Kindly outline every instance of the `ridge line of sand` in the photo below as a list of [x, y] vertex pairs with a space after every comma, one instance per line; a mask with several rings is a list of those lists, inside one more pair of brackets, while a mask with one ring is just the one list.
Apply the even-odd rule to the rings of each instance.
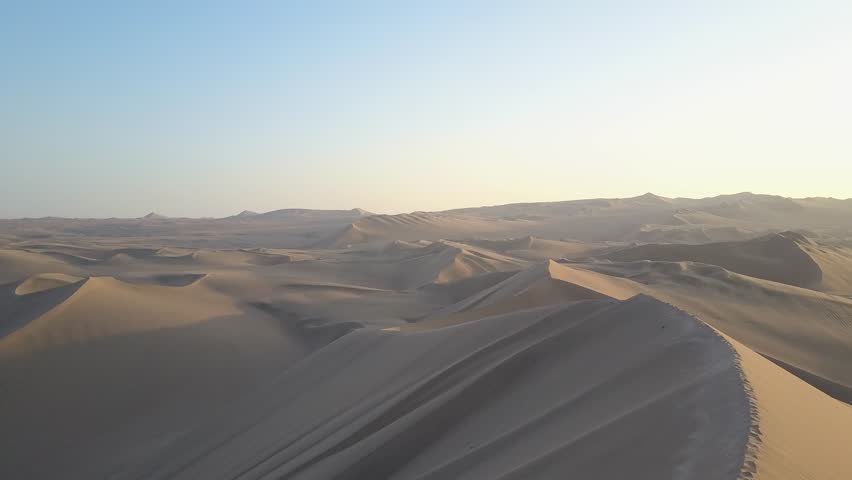
[[666, 305], [683, 314], [707, 329], [718, 337], [729, 349], [733, 359], [734, 367], [739, 375], [745, 396], [749, 406], [748, 425], [748, 433], [746, 443], [744, 447], [742, 465], [737, 480], [751, 480], [757, 477], [757, 460], [762, 442], [760, 426], [760, 415], [757, 400], [754, 389], [745, 371], [740, 353], [731, 341], [731, 338], [711, 325], [705, 322], [698, 316], [690, 313], [669, 302], [648, 294], [640, 293], [634, 297], [646, 297]]

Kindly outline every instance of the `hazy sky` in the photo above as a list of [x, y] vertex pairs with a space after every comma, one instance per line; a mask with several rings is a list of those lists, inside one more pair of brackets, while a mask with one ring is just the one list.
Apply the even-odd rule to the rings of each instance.
[[117, 2], [1, 2], [0, 11], [0, 217], [43, 216], [139, 216], [153, 210], [169, 215], [223, 216], [247, 209], [262, 211], [288, 207], [353, 208], [393, 212], [513, 202], [632, 196], [649, 191], [668, 196], [699, 196], [747, 191], [788, 195], [852, 197], [852, 2], [847, 1], [492, 1]]

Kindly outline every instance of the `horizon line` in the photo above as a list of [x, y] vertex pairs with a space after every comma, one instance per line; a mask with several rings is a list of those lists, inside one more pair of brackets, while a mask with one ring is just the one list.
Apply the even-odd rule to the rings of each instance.
[[69, 217], [50, 215], [35, 217], [0, 217], [0, 221], [44, 220], [50, 219], [65, 220], [223, 220], [231, 218], [261, 216], [283, 211], [322, 212], [359, 212], [362, 216], [383, 215], [394, 215], [420, 213], [450, 213], [456, 211], [510, 206], [517, 205], [534, 205], [538, 204], [578, 202], [596, 200], [628, 200], [654, 197], [663, 200], [704, 200], [722, 197], [728, 197], [749, 195], [753, 196], [774, 197], [790, 200], [810, 200], [817, 199], [841, 201], [852, 201], [852, 197], [840, 198], [829, 196], [818, 196], [796, 197], [773, 194], [754, 193], [748, 190], [734, 193], [725, 193], [702, 197], [687, 197], [681, 196], [669, 197], [648, 192], [636, 196], [618, 197], [595, 197], [545, 201], [525, 201], [473, 206], [457, 207], [440, 210], [413, 210], [408, 212], [390, 213], [373, 212], [359, 207], [349, 208], [319, 208], [287, 207], [261, 212], [245, 209], [235, 214], [220, 217], [214, 216], [169, 216], [153, 211], [139, 217], [101, 217], [91, 216]]

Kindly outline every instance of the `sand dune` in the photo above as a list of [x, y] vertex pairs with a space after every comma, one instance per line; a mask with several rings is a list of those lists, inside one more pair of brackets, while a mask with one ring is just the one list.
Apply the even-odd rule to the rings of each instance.
[[98, 262], [98, 258], [89, 257], [78, 253], [68, 253], [60, 251], [43, 251], [42, 254], [55, 258], [65, 263], [76, 266], [86, 266], [94, 264]]
[[16, 250], [0, 249], [0, 284], [17, 281], [38, 273], [64, 273], [73, 274], [78, 271], [74, 266], [53, 257], [47, 255], [21, 250]]
[[632, 198], [578, 200], [562, 202], [526, 203], [458, 209], [441, 212], [418, 212], [396, 215], [374, 215], [361, 209], [343, 210], [286, 209], [252, 215], [239, 215], [218, 219], [71, 219], [51, 217], [36, 219], [0, 220], [0, 237], [27, 242], [47, 239], [69, 243], [96, 241], [138, 246], [151, 244], [214, 249], [250, 248], [341, 248], [366, 242], [401, 240], [407, 241], [469, 238], [496, 239], [531, 236], [552, 240], [570, 239], [588, 242], [620, 242], [643, 241], [691, 243], [742, 240], [775, 231], [805, 229], [830, 238], [845, 238], [852, 234], [852, 203], [833, 199], [798, 199], [743, 193], [701, 199], [665, 198], [650, 194]]
[[126, 265], [130, 263], [158, 263], [168, 265], [185, 265], [233, 267], [242, 266], [267, 265], [274, 265], [291, 262], [293, 256], [282, 253], [271, 253], [267, 251], [192, 249], [161, 249], [154, 251], [120, 252], [115, 254], [105, 261], [114, 265]]
[[152, 284], [164, 286], [179, 287], [189, 286], [206, 278], [207, 274], [195, 273], [163, 273], [165, 274], [145, 275], [136, 275], [119, 279], [129, 283]]
[[504, 233], [520, 228], [519, 222], [507, 221], [496, 221], [458, 215], [439, 213], [415, 212], [410, 214], [388, 215], [374, 215], [361, 218], [350, 224], [313, 246], [321, 248], [345, 248], [350, 245], [374, 242], [386, 242], [394, 240], [414, 241], [421, 240], [438, 240], [444, 238], [459, 238], [473, 236], [505, 236]]
[[245, 215], [245, 211], [239, 216], [246, 217], [252, 217], [252, 221], [257, 221], [275, 218], [285, 218], [290, 219], [296, 217], [329, 217], [333, 218], [342, 217], [354, 218], [371, 215], [373, 214], [363, 209], [357, 208], [346, 210], [322, 210], [310, 209], [290, 208], [288, 209], [281, 209], [253, 215]]
[[[726, 242], [697, 245], [643, 245], [605, 254], [605, 258], [622, 261], [657, 260], [676, 262], [689, 261], [721, 266], [729, 270], [755, 277], [807, 288], [821, 288], [823, 281], [823, 271], [815, 260], [814, 256], [824, 257], [830, 255], [816, 249], [814, 243], [801, 235], [791, 232], [785, 232], [742, 242]], [[837, 287], [841, 281], [836, 281], [833, 287]]]
[[450, 210], [446, 213], [494, 219], [524, 218], [532, 221], [525, 232], [548, 238], [572, 238], [585, 241], [655, 241], [696, 242], [745, 239], [765, 232], [803, 228], [826, 232], [837, 237], [847, 237], [852, 228], [852, 202], [826, 199], [794, 199], [777, 196], [743, 193], [698, 199], [677, 198], [671, 199], [650, 194], [624, 199], [597, 199], [560, 202], [526, 203]]
[[852, 477], [852, 307], [852, 202], [740, 194], [701, 199], [666, 198], [648, 194], [637, 197], [510, 205], [380, 216], [359, 209], [327, 211], [288, 209], [216, 219], [161, 218], [0, 220], [0, 443], [0, 478], [137, 479], [436, 479], [620, 478], [725, 480], [811, 478], [845, 480]]
[[847, 247], [823, 245], [813, 241], [803, 241], [798, 243], [802, 249], [818, 266], [821, 272], [821, 281], [814, 288], [831, 293], [847, 296], [852, 296], [852, 249]]
[[15, 289], [15, 295], [27, 295], [44, 291], [80, 282], [83, 278], [65, 274], [51, 274], [39, 274], [31, 276], [19, 284]]
[[[694, 225], [690, 224], [680, 225], [656, 225], [646, 224], [641, 226], [633, 233], [626, 236], [623, 240], [631, 242], [654, 243], [677, 243], [696, 244], [725, 241], [745, 240], [760, 236], [762, 229], [755, 232], [736, 226], [716, 226], [704, 224]], [[682, 214], [675, 214], [676, 218], [686, 221]]]
[[[204, 419], [302, 357], [306, 352], [298, 339], [288, 337], [277, 321], [263, 314], [240, 311], [228, 300], [206, 290], [200, 285], [177, 287], [127, 284], [110, 278], [98, 277], [20, 296], [11, 310], [32, 318], [0, 340], [0, 377], [10, 389], [4, 390], [0, 428], [4, 432], [0, 444], [5, 454], [0, 471], [1, 478], [105, 478], [106, 470], [97, 470], [108, 456], [117, 462], [166, 443], [182, 430]], [[4, 312], [11, 311], [5, 300], [0, 300]]]
[[523, 237], [498, 240], [484, 240], [480, 239], [462, 240], [458, 242], [482, 247], [514, 257], [532, 260], [542, 260], [564, 258], [586, 258], [613, 248], [612, 245], [562, 240], [551, 240], [528, 236]]
[[241, 265], [275, 265], [292, 261], [289, 255], [283, 255], [244, 251], [222, 251], [200, 250], [192, 253], [190, 258], [195, 262], [202, 265], [226, 265], [230, 266]]
[[621, 264], [559, 264], [552, 262], [535, 266], [437, 311], [408, 330], [450, 325], [540, 305], [549, 305], [592, 298], [626, 298], [642, 293], [653, 296], [693, 314], [777, 362], [831, 395], [852, 403], [852, 377], [846, 366], [852, 359], [852, 300], [736, 274], [718, 267], [699, 264], [660, 262], [637, 262]]
[[758, 352], [782, 363], [814, 385], [830, 394], [852, 403], [852, 371], [845, 367], [852, 359], [852, 300], [846, 298], [736, 274], [720, 267], [701, 264], [642, 261], [622, 264], [587, 264], [582, 266], [631, 282], [636, 289], [672, 304], [699, 318]]
[[72, 281], [75, 277], [67, 276], [63, 274], [38, 274], [21, 281], [0, 286], [0, 310], [3, 314], [0, 318], [0, 342], [4, 342], [3, 338], [22, 328], [63, 302], [77, 291], [82, 284], [82, 279], [78, 281]]
[[759, 355], [734, 340], [730, 340], [735, 347], [752, 397], [752, 427], [744, 470], [745, 478], [776, 480], [795, 478], [814, 478], [840, 480], [849, 477], [852, 472], [852, 456], [847, 454], [852, 430], [852, 408], [831, 398], [814, 388], [800, 381]]
[[[286, 374], [261, 394], [247, 398], [230, 414], [189, 433], [158, 453], [116, 473], [113, 478], [506, 478], [551, 478], [567, 471], [586, 478], [735, 478], [741, 467], [748, 430], [748, 403], [730, 346], [708, 328], [686, 316], [644, 297], [621, 304], [614, 301], [585, 302], [532, 315], [502, 316], [445, 329], [407, 334], [360, 330], [342, 338]], [[344, 397], [334, 394], [343, 388], [350, 393]]]
[[27, 325], [2, 339], [0, 355], [19, 354], [53, 348], [69, 343], [88, 341], [98, 338], [135, 333], [190, 324], [215, 318], [240, 313], [232, 301], [198, 285], [183, 287], [131, 284], [109, 277], [92, 277], [81, 282], [81, 286], [67, 299]]
[[327, 278], [334, 283], [357, 284], [374, 288], [394, 290], [413, 290], [435, 283], [446, 283], [493, 272], [520, 270], [528, 265], [527, 261], [477, 247], [450, 241], [438, 241], [401, 248], [393, 245], [380, 244], [375, 248], [326, 254], [322, 260], [303, 263], [290, 269], [308, 277], [317, 276]]
[[401, 240], [394, 240], [387, 243], [379, 252], [380, 254], [389, 255], [403, 255], [409, 252], [422, 249], [431, 246], [433, 242], [427, 241], [412, 242]]
[[632, 287], [629, 282], [588, 271], [576, 269], [551, 261], [547, 261], [517, 273], [503, 281], [437, 311], [415, 326], [407, 328], [407, 330], [419, 330], [455, 324], [494, 315], [546, 305], [585, 300], [602, 299], [627, 299], [639, 293], [640, 289]]
[[233, 217], [240, 218], [252, 217], [258, 215], [258, 213], [253, 211], [247, 210], [243, 210], [238, 214]]
[[398, 267], [401, 274], [400, 285], [404, 288], [416, 288], [431, 283], [447, 283], [491, 272], [519, 270], [525, 266], [525, 262], [493, 252], [452, 242], [437, 242], [403, 258]]

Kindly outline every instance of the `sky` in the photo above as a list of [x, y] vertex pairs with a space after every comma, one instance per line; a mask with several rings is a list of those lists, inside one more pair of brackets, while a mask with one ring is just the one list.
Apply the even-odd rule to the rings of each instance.
[[520, 202], [635, 196], [649, 191], [664, 196], [699, 197], [746, 191], [794, 196], [852, 196], [852, 1], [660, 1], [303, 1], [0, 2], [0, 218], [55, 216], [84, 217], [137, 217], [151, 211], [174, 216], [227, 216], [243, 210], [267, 211], [282, 208], [363, 209], [386, 213]]

